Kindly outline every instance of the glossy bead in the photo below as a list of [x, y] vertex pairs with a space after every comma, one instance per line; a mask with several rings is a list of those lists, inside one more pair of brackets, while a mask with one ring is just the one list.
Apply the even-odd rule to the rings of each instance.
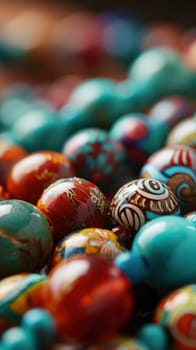
[[87, 128], [89, 129], [84, 129], [70, 137], [65, 144], [62, 152], [71, 162], [75, 170], [78, 177], [84, 178], [96, 184], [105, 193], [109, 191], [112, 184], [118, 181], [125, 171], [126, 152], [121, 143], [111, 139], [103, 129]]
[[2, 339], [2, 345], [5, 350], [37, 350], [36, 343], [34, 338], [32, 334], [24, 329], [20, 327], [15, 327], [8, 330], [3, 334]]
[[[57, 333], [62, 339], [83, 342], [93, 342], [104, 339], [113, 335], [125, 325], [132, 313], [133, 299], [130, 283], [124, 274], [110, 262], [99, 257], [91, 256], [78, 256], [61, 262], [49, 275], [48, 281], [40, 289], [40, 302], [41, 306], [50, 312], [55, 321], [57, 329]], [[115, 316], [120, 314], [120, 318]]]
[[52, 317], [49, 313], [42, 309], [35, 309], [28, 311], [22, 318], [21, 326], [32, 334], [35, 339], [37, 346], [38, 349], [43, 347], [45, 348], [49, 347], [54, 343], [55, 337], [55, 328], [54, 321]]
[[34, 306], [33, 296], [36, 291], [40, 286], [41, 283], [45, 281], [46, 278], [44, 274], [30, 274], [22, 273], [24, 274], [19, 274], [8, 277], [0, 281], [0, 333], [5, 329], [11, 326], [18, 325], [24, 313]]
[[10, 170], [14, 164], [25, 157], [27, 153], [26, 152], [23, 148], [18, 145], [12, 143], [8, 141], [1, 139], [0, 140], [0, 184], [4, 185], [5, 187], [6, 182], [6, 178], [9, 173]]
[[31, 203], [36, 204], [41, 195], [45, 188], [49, 186], [52, 183], [61, 178], [64, 178], [74, 176], [74, 170], [70, 162], [67, 158], [63, 156], [59, 153], [48, 151], [42, 151], [28, 155], [18, 162], [12, 168], [7, 179], [7, 188], [10, 194], [15, 198], [23, 200]]
[[112, 260], [119, 254], [125, 251], [125, 248], [118, 242], [118, 238], [112, 231], [104, 229], [98, 228], [86, 228], [73, 233], [71, 235], [67, 236], [60, 241], [56, 247], [53, 254], [51, 264], [51, 269], [64, 259], [80, 254], [89, 255], [93, 255], [100, 256], [108, 260]]
[[146, 115], [139, 113], [130, 113], [119, 118], [112, 126], [109, 134], [112, 139], [121, 142], [125, 149], [126, 149], [128, 161], [127, 164], [128, 168], [136, 173], [145, 162], [148, 156], [155, 152], [161, 147], [163, 147], [168, 132], [168, 128], [162, 124], [156, 123], [151, 121]]
[[101, 344], [90, 347], [89, 350], [150, 350], [149, 348], [145, 346], [146, 345], [138, 340], [126, 337], [117, 337], [119, 338], [114, 338], [113, 340], [102, 343]]
[[168, 329], [176, 346], [175, 348], [181, 350], [190, 350], [196, 348], [195, 330], [196, 306], [196, 284], [191, 284], [193, 285], [188, 285], [175, 291], [161, 301], [156, 310], [155, 315], [155, 322]]
[[196, 228], [196, 211], [192, 211], [194, 212], [187, 213], [185, 216], [186, 219], [192, 222], [195, 226]]
[[[132, 247], [132, 253], [139, 255], [144, 259], [148, 273], [146, 274], [148, 279], [152, 285], [164, 288], [175, 288], [190, 283], [195, 283], [196, 279], [196, 257], [195, 253], [196, 235], [196, 230], [193, 224], [184, 218], [181, 217], [175, 216], [164, 216], [153, 220], [144, 225], [137, 234], [134, 239]], [[131, 267], [134, 271], [134, 266]]]
[[166, 147], [156, 152], [148, 159], [146, 163], [141, 170], [141, 178], [147, 178], [152, 177], [166, 184], [173, 192], [176, 196], [183, 211], [187, 212], [193, 210], [195, 205], [196, 195], [196, 155], [194, 149], [190, 147], [181, 145], [177, 145], [175, 146]]
[[192, 117], [187, 119], [177, 124], [171, 131], [166, 141], [166, 145], [168, 146], [177, 145], [183, 145], [192, 147], [196, 150], [196, 115]]
[[167, 350], [168, 348], [168, 338], [165, 330], [161, 327], [157, 325], [150, 324], [146, 324], [140, 329], [137, 335], [137, 338], [143, 343], [151, 350]]
[[169, 188], [169, 187], [157, 180], [150, 178], [146, 179], [140, 179], [134, 180], [126, 184], [119, 189], [114, 196], [111, 202], [110, 207], [110, 212], [111, 216], [115, 223], [130, 231], [133, 234], [137, 233], [142, 226], [148, 221], [164, 215], [170, 215], [179, 214], [179, 206], [177, 200], [175, 196]]
[[52, 227], [55, 239], [59, 240], [68, 234], [69, 234], [75, 230], [86, 227], [104, 227], [106, 220], [108, 207], [105, 196], [103, 194], [95, 184], [83, 179], [75, 177], [72, 178], [62, 179], [55, 182], [47, 188], [45, 190], [39, 200], [37, 206], [46, 216]]
[[149, 119], [155, 122], [162, 122], [168, 125], [170, 129], [188, 117], [192, 116], [196, 108], [194, 104], [191, 100], [186, 97], [180, 96], [173, 96], [165, 98], [164, 98], [160, 100], [155, 104], [153, 106], [150, 110], [149, 113]]
[[18, 200], [0, 201], [0, 278], [2, 278], [14, 274], [22, 272], [30, 272], [37, 271], [43, 267], [48, 258], [53, 246], [53, 242], [51, 230], [48, 222], [40, 210], [31, 204]]

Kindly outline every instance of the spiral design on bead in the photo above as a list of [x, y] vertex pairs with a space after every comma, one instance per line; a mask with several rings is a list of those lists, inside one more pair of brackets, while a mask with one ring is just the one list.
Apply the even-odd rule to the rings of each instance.
[[154, 179], [150, 178], [146, 178], [138, 180], [137, 185], [138, 187], [137, 192], [142, 196], [146, 198], [158, 200], [163, 200], [167, 198], [168, 198], [169, 194], [168, 188], [165, 185], [158, 181]]

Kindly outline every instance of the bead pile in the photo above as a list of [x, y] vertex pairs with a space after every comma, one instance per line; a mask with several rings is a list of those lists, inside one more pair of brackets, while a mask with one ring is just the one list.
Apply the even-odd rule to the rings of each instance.
[[[76, 12], [63, 19], [55, 29], [51, 38], [51, 45], [61, 65], [60, 51], [66, 62], [81, 60], [87, 72], [91, 70], [87, 77], [79, 75], [68, 77], [62, 76], [50, 83], [33, 82], [28, 79], [4, 84], [0, 91], [0, 332], [0, 350], [196, 350], [196, 98], [196, 54], [193, 58], [195, 35], [188, 40], [188, 33], [183, 33], [171, 25], [150, 26], [135, 18], [111, 12], [98, 15]], [[10, 63], [20, 65], [27, 59], [29, 51], [23, 47], [9, 46], [5, 34], [0, 46], [0, 60], [8, 72]], [[104, 60], [112, 63], [115, 68], [114, 77], [101, 76], [99, 69]], [[126, 75], [122, 78], [117, 74], [121, 64]], [[68, 34], [72, 30], [71, 42]]]

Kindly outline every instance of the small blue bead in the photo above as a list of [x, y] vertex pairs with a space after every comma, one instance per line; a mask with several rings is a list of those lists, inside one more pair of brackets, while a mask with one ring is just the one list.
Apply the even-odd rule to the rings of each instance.
[[52, 317], [47, 311], [40, 309], [34, 309], [29, 311], [23, 316], [22, 320], [22, 324], [23, 328], [32, 333], [34, 336], [36, 340], [38, 347], [42, 346], [47, 347], [51, 345], [54, 342], [55, 338], [55, 325]]
[[127, 276], [131, 281], [134, 285], [135, 284], [139, 282], [145, 278], [148, 274], [148, 269], [145, 261], [141, 256], [134, 252], [126, 252], [117, 256], [114, 262]]
[[37, 348], [35, 340], [32, 334], [26, 330], [20, 327], [14, 327], [5, 332], [2, 337], [2, 341], [1, 345], [3, 348], [3, 350], [37, 350]]
[[158, 325], [148, 324], [141, 328], [138, 334], [138, 339], [142, 342], [151, 350], [164, 350], [168, 349], [168, 338], [166, 333], [164, 329]]

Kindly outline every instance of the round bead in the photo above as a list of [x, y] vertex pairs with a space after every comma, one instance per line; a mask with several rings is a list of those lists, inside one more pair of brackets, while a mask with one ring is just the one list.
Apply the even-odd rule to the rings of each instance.
[[161, 327], [157, 325], [150, 324], [146, 324], [140, 329], [137, 335], [137, 338], [143, 343], [151, 350], [167, 350], [168, 348], [168, 338], [166, 333], [164, 329]]
[[10, 194], [14, 197], [31, 203], [36, 204], [41, 195], [45, 188], [49, 186], [52, 183], [61, 178], [64, 178], [74, 176], [74, 170], [69, 160], [65, 157], [58, 153], [50, 151], [42, 151], [32, 154], [28, 155], [18, 162], [12, 168], [7, 179], [7, 188]]
[[51, 315], [46, 311], [42, 309], [34, 309], [29, 311], [23, 316], [21, 324], [23, 328], [31, 333], [35, 339], [37, 344], [38, 349], [43, 347], [46, 348], [50, 347], [53, 343], [55, 338], [55, 327], [53, 319]]
[[55, 248], [51, 263], [51, 268], [52, 268], [64, 259], [80, 254], [100, 256], [108, 260], [112, 260], [119, 254], [125, 251], [125, 248], [118, 242], [118, 238], [112, 231], [104, 229], [98, 228], [87, 228], [78, 231], [62, 239]]
[[132, 313], [133, 300], [130, 283], [124, 274], [110, 262], [99, 257], [93, 256], [78, 256], [61, 262], [49, 275], [48, 282], [42, 285], [40, 289], [40, 302], [41, 306], [50, 312], [55, 321], [57, 329], [57, 333], [62, 339], [83, 342], [93, 342], [104, 339], [113, 335], [125, 325]]
[[115, 265], [122, 271], [130, 279], [133, 284], [135, 284], [139, 282], [145, 278], [148, 274], [148, 266], [142, 256], [134, 252], [126, 252], [128, 253], [120, 254], [115, 260]]
[[22, 272], [31, 272], [36, 271], [42, 268], [46, 262], [52, 249], [53, 245], [52, 233], [48, 222], [40, 210], [31, 204], [18, 200], [8, 200], [0, 202], [0, 278], [2, 278], [14, 274]]
[[2, 338], [2, 344], [5, 350], [37, 350], [36, 343], [34, 338], [32, 334], [24, 329], [20, 327], [15, 327], [11, 329], [6, 331], [3, 335]]
[[160, 216], [167, 215], [179, 214], [179, 208], [178, 203], [176, 198], [170, 189], [164, 184], [152, 178], [146, 179], [138, 179], [130, 182], [121, 187], [116, 193], [113, 198], [110, 205], [110, 213], [115, 223], [134, 233], [138, 232], [138, 231], [147, 221], [151, 220]]
[[75, 170], [78, 177], [85, 178], [99, 186], [102, 191], [107, 192], [110, 190], [111, 184], [115, 183], [122, 176], [125, 169], [126, 152], [121, 143], [110, 139], [107, 133], [103, 129], [87, 128], [73, 135], [65, 144], [63, 149], [63, 153], [71, 162]]
[[185, 216], [186, 219], [192, 222], [195, 226], [196, 228], [196, 211], [192, 211], [194, 212], [187, 213]]
[[22, 316], [26, 311], [34, 306], [33, 297], [34, 293], [39, 287], [41, 283], [45, 281], [46, 277], [42, 274], [27, 274], [23, 273], [23, 274], [14, 275], [1, 280], [0, 283], [0, 333], [5, 329], [11, 326], [19, 324]]
[[171, 131], [166, 141], [166, 145], [170, 146], [175, 145], [183, 145], [192, 147], [196, 149], [196, 116], [189, 118], [177, 124]]
[[[145, 224], [135, 236], [132, 247], [132, 252], [141, 256], [145, 261], [148, 271], [148, 279], [152, 285], [164, 288], [176, 288], [183, 285], [196, 282], [196, 256], [195, 252], [196, 238], [196, 229], [193, 224], [184, 218], [181, 217], [175, 216], [164, 216], [153, 220]], [[135, 269], [133, 265], [131, 269]]]
[[69, 234], [75, 230], [86, 227], [104, 227], [106, 220], [108, 207], [105, 196], [103, 194], [95, 184], [83, 179], [74, 177], [72, 178], [62, 179], [55, 182], [47, 188], [46, 188], [38, 202], [38, 207], [46, 216], [52, 227], [54, 236], [58, 240]]
[[152, 177], [166, 184], [173, 192], [176, 196], [182, 209], [187, 212], [193, 210], [194, 210], [196, 197], [196, 154], [193, 148], [187, 146], [179, 145], [175, 145], [177, 146], [166, 147], [155, 153], [148, 159], [146, 163], [141, 170], [141, 177], [146, 178]]
[[155, 315], [155, 322], [160, 324], [168, 329], [176, 345], [176, 349], [190, 350], [196, 348], [195, 330], [196, 318], [196, 285], [192, 284], [179, 289], [174, 292], [161, 301], [156, 310]]

